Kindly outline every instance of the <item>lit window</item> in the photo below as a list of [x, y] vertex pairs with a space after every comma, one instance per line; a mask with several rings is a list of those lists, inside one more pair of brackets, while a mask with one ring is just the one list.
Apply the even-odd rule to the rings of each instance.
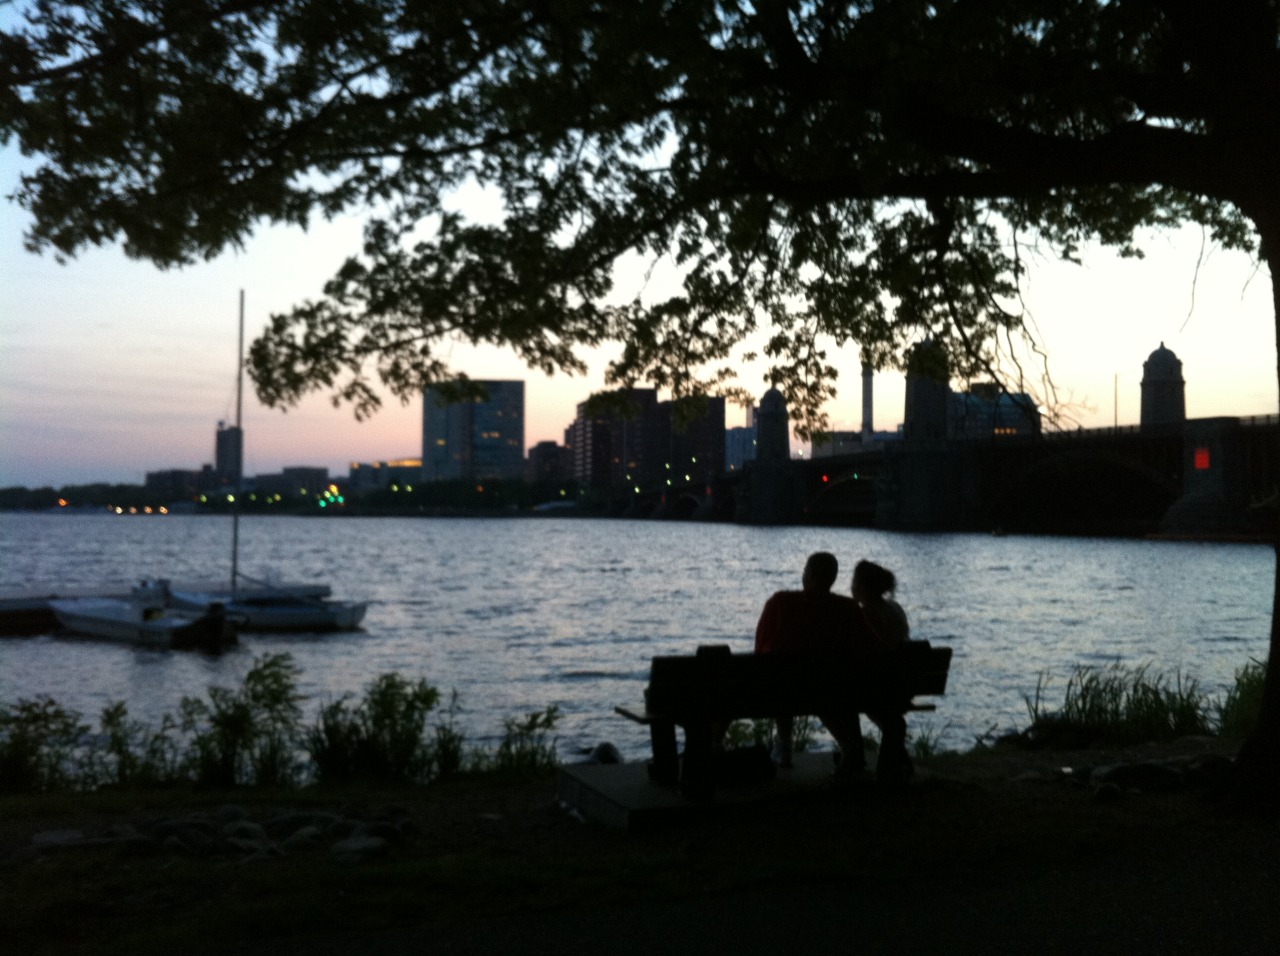
[[1210, 449], [1206, 447], [1196, 447], [1194, 454], [1194, 466], [1196, 470], [1209, 470], [1211, 466], [1211, 462]]

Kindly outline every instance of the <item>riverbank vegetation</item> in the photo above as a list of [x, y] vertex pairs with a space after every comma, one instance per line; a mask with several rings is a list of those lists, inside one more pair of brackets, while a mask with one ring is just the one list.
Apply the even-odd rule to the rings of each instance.
[[1033, 695], [1026, 699], [1030, 725], [1016, 737], [1025, 744], [1070, 749], [1101, 745], [1123, 745], [1201, 735], [1220, 735], [1233, 739], [1243, 739], [1256, 722], [1260, 711], [1265, 665], [1253, 660], [1236, 672], [1234, 683], [1220, 699], [1205, 694], [1195, 679], [1177, 672], [1172, 678], [1143, 666], [1131, 669], [1118, 664], [1101, 667], [1079, 666], [1068, 679], [1061, 708], [1051, 710], [1045, 701], [1050, 679], [1042, 674]]
[[258, 657], [239, 688], [209, 687], [207, 698], [183, 697], [178, 715], [166, 715], [157, 728], [130, 718], [124, 702], [113, 702], [103, 709], [96, 728], [49, 697], [0, 704], [0, 793], [190, 786], [207, 789], [243, 786], [283, 788], [353, 782], [422, 784], [458, 774], [543, 772], [555, 765], [556, 707], [503, 721], [503, 736], [495, 749], [469, 745], [456, 723], [456, 694], [446, 710], [438, 710], [439, 692], [424, 681], [386, 673], [370, 683], [359, 700], [348, 694], [321, 708], [313, 724], [305, 724], [297, 680], [300, 672], [288, 653]]
[[[557, 707], [506, 720], [496, 749], [470, 745], [457, 724], [458, 695], [442, 710], [440, 692], [425, 681], [391, 673], [378, 676], [358, 699], [349, 693], [321, 707], [311, 724], [306, 722], [297, 685], [300, 672], [288, 653], [258, 657], [238, 689], [210, 686], [207, 697], [184, 697], [177, 715], [166, 715], [157, 728], [132, 719], [123, 701], [107, 705], [94, 726], [48, 697], [0, 704], [0, 794], [187, 786], [202, 789], [245, 787], [294, 789], [309, 785], [424, 784], [459, 775], [542, 773], [555, 767]], [[1010, 745], [1066, 749], [1124, 745], [1207, 735], [1242, 739], [1258, 719], [1265, 666], [1255, 660], [1237, 672], [1235, 682], [1221, 698], [1207, 695], [1195, 680], [1177, 673], [1172, 679], [1143, 667], [1079, 667], [1068, 680], [1062, 705], [1052, 710], [1046, 701], [1051, 681], [1043, 674], [1028, 702], [1029, 727], [1004, 738], [978, 740], [978, 746]], [[728, 735], [731, 746], [770, 741], [770, 722], [741, 723]], [[810, 744], [818, 725], [806, 718], [797, 729], [798, 750]], [[916, 756], [925, 757], [937, 750], [937, 740], [926, 734], [913, 741]]]

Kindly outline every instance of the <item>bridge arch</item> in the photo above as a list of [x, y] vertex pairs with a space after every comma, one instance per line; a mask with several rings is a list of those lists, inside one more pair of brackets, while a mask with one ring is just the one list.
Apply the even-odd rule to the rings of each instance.
[[989, 505], [993, 523], [1004, 530], [1059, 534], [1140, 535], [1158, 531], [1161, 518], [1181, 493], [1177, 476], [1162, 474], [1138, 461], [1105, 449], [1073, 448], [1046, 456], [1008, 478]]

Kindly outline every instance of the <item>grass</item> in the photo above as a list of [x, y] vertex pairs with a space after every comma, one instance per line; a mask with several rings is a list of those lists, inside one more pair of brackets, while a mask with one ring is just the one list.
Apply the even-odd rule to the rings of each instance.
[[1216, 700], [1204, 692], [1197, 681], [1178, 672], [1172, 678], [1151, 672], [1148, 667], [1131, 668], [1118, 664], [1101, 667], [1079, 666], [1068, 680], [1061, 708], [1051, 710], [1046, 703], [1048, 675], [1039, 676], [1034, 694], [1025, 700], [1031, 725], [1017, 736], [1022, 742], [1041, 747], [1070, 748], [1172, 740], [1178, 737], [1221, 734], [1234, 739], [1243, 738], [1258, 718], [1265, 667], [1260, 662], [1253, 662], [1238, 673], [1224, 700]]

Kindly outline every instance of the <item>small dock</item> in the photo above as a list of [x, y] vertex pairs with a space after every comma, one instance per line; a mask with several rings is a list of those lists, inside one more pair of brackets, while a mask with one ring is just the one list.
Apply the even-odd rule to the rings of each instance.
[[751, 783], [719, 786], [709, 800], [696, 801], [683, 798], [676, 787], [656, 785], [649, 779], [646, 761], [617, 764], [577, 764], [563, 766], [557, 773], [557, 795], [562, 804], [576, 811], [588, 820], [613, 828], [633, 830], [659, 825], [686, 822], [705, 814], [718, 814], [730, 807], [793, 799], [829, 786], [833, 765], [831, 752], [796, 753], [792, 770], [779, 770], [773, 779]]
[[59, 624], [49, 602], [58, 599], [82, 598], [127, 597], [128, 589], [51, 589], [0, 590], [0, 637], [29, 636], [52, 633], [59, 630]]

